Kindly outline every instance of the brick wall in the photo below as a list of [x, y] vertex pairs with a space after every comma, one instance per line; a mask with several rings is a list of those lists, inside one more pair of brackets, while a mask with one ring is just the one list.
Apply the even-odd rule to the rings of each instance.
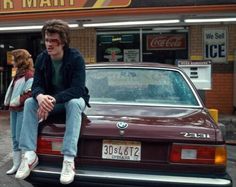
[[233, 74], [220, 74], [214, 73], [212, 79], [212, 90], [210, 91], [206, 91], [205, 96], [205, 103], [208, 108], [212, 108], [217, 109], [219, 110], [219, 114], [232, 114], [233, 110]]
[[190, 51], [190, 56], [191, 60], [202, 60], [203, 56], [202, 58], [202, 45], [203, 47], [202, 40], [202, 26], [191, 26], [189, 30], [189, 44], [190, 48], [189, 53]]
[[234, 87], [233, 74], [235, 56], [236, 46], [236, 25], [206, 25], [202, 26], [196, 25], [198, 26], [190, 26], [189, 38], [190, 48], [189, 52], [191, 60], [203, 60], [203, 38], [202, 34], [204, 28], [208, 28], [225, 27], [228, 29], [228, 35], [227, 62], [219, 64], [213, 64], [212, 69], [212, 90], [205, 92], [205, 101], [206, 107], [210, 108], [214, 108], [219, 110], [219, 114], [231, 114], [234, 112], [233, 99], [233, 91]]
[[96, 30], [92, 28], [85, 28], [87, 29], [82, 29], [72, 30], [71, 33], [71, 47], [76, 48], [81, 52], [85, 59], [86, 63], [95, 63], [96, 59]]

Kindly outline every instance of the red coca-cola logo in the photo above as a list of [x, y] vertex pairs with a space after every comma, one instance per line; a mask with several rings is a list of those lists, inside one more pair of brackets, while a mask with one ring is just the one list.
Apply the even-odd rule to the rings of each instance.
[[148, 35], [147, 38], [147, 48], [148, 50], [167, 49], [185, 49], [186, 47], [186, 42], [185, 35]]

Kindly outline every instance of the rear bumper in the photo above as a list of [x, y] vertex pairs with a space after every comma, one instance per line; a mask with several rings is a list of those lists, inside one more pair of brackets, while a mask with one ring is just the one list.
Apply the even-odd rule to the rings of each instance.
[[[211, 186], [228, 187], [232, 187], [232, 181], [229, 175], [227, 174], [223, 176], [217, 176], [209, 175], [209, 176], [172, 174], [165, 174], [149, 172], [139, 171], [134, 171], [132, 172], [124, 170], [114, 171], [100, 170], [84, 168], [80, 170], [76, 170], [76, 174], [75, 178], [74, 183], [89, 183], [103, 186], [107, 185], [112, 186], [156, 186], [154, 185], [163, 186], [202, 186], [206, 187]], [[59, 183], [60, 173], [60, 169], [56, 170], [55, 168], [37, 167], [32, 172], [28, 179], [30, 183], [39, 182], [43, 182], [41, 181], [48, 182]]]

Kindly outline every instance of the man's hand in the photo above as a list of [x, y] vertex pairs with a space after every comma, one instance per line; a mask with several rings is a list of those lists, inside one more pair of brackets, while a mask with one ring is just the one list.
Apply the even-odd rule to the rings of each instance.
[[37, 99], [39, 106], [39, 108], [37, 112], [39, 120], [41, 121], [42, 120], [46, 120], [48, 116], [49, 112], [53, 110], [55, 103], [55, 98], [49, 95], [47, 95], [39, 94], [36, 99]]
[[50, 113], [46, 112], [43, 111], [39, 108], [37, 111], [37, 113], [39, 121], [38, 120], [39, 123], [43, 121], [44, 120], [46, 120], [49, 114]]

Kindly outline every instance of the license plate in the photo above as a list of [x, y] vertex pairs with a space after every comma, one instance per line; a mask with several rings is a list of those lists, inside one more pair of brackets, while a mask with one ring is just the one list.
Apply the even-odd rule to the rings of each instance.
[[141, 142], [135, 141], [128, 141], [110, 140], [103, 140], [102, 154], [102, 158], [105, 159], [121, 160], [140, 161], [141, 159]]

